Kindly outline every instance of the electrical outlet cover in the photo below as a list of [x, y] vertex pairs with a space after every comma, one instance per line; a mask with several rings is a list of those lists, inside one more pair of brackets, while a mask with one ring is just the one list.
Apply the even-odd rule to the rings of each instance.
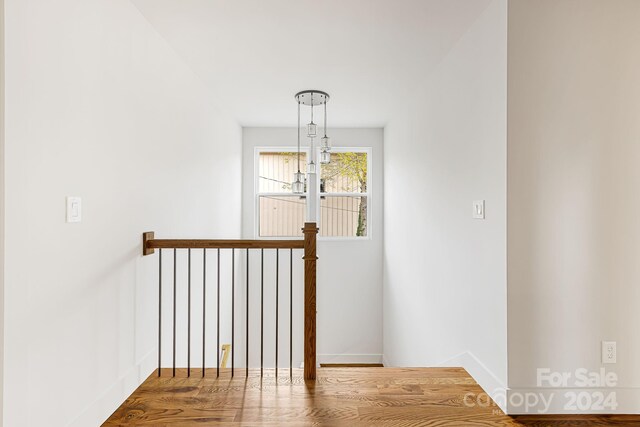
[[602, 363], [607, 364], [612, 364], [616, 363], [617, 359], [617, 347], [615, 341], [602, 341]]

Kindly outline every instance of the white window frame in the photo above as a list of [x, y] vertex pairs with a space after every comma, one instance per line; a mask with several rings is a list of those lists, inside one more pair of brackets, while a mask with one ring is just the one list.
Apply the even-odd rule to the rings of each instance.
[[[254, 236], [255, 240], [289, 240], [293, 238], [300, 238], [300, 236], [260, 236], [260, 197], [267, 196], [287, 196], [294, 197], [293, 193], [277, 192], [260, 192], [260, 170], [259, 172], [260, 165], [259, 161], [260, 153], [297, 152], [297, 147], [293, 146], [282, 146], [276, 147], [271, 146], [267, 147], [255, 147], [254, 152]], [[305, 153], [308, 160], [309, 148], [301, 148], [301, 153]], [[305, 191], [305, 193], [298, 195], [298, 196], [307, 198], [309, 192]], [[304, 170], [305, 165], [301, 163], [301, 169]]]
[[[321, 197], [367, 197], [367, 236], [318, 236], [318, 240], [327, 241], [362, 241], [371, 240], [372, 236], [372, 208], [373, 204], [372, 199], [372, 147], [332, 147], [331, 152], [333, 153], [354, 152], [367, 153], [367, 193], [347, 192], [320, 193], [321, 171], [322, 165], [319, 161], [320, 155], [320, 148], [315, 149], [316, 153], [316, 162], [318, 170], [316, 174], [318, 193], [317, 209], [316, 216], [318, 219], [318, 227], [321, 227]], [[276, 147], [271, 146], [267, 147], [254, 147], [254, 238], [258, 240], [287, 240], [300, 236], [282, 236], [274, 237], [260, 236], [260, 197], [265, 196], [274, 196], [291, 195], [291, 193], [275, 192], [259, 192], [259, 161], [260, 153], [277, 152], [296, 152], [298, 147], [290, 146], [282, 146]], [[304, 147], [299, 151], [306, 154], [308, 160], [310, 151], [310, 147]], [[308, 192], [306, 191], [300, 197], [308, 197]], [[301, 169], [306, 170], [306, 165], [301, 165]]]
[[[372, 151], [371, 147], [332, 147], [331, 152], [336, 153], [354, 152], [357, 153], [366, 153], [367, 157], [367, 193], [351, 192], [336, 192], [320, 193], [321, 171], [322, 165], [317, 162], [320, 169], [316, 176], [319, 199], [317, 205], [318, 228], [322, 226], [321, 221], [321, 197], [367, 197], [367, 236], [318, 236], [318, 240], [335, 241], [358, 241], [371, 240], [372, 199], [372, 190], [371, 186], [372, 182], [372, 157], [371, 155]], [[316, 159], [319, 159], [320, 149], [317, 149]]]

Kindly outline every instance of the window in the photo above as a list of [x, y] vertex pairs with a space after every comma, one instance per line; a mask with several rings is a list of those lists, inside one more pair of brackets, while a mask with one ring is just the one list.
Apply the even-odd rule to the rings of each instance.
[[368, 233], [368, 193], [369, 189], [368, 180], [368, 153], [364, 151], [358, 151], [352, 150], [344, 151], [335, 148], [331, 154], [331, 163], [321, 166], [320, 177], [320, 236], [329, 237], [366, 237]]
[[[326, 165], [319, 164], [319, 171], [317, 175], [319, 192], [318, 211], [320, 237], [335, 238], [363, 238], [369, 235], [368, 215], [370, 202], [369, 167], [370, 158], [368, 149], [345, 149], [333, 148], [331, 155], [331, 162]], [[306, 215], [307, 193], [301, 195], [291, 194], [292, 177], [297, 170], [297, 153], [285, 151], [281, 149], [258, 149], [256, 153], [256, 189], [257, 229], [258, 236], [263, 238], [278, 237], [301, 237]], [[300, 158], [301, 169], [304, 173], [308, 152], [302, 152]]]
[[[299, 237], [303, 235], [301, 230], [304, 225], [306, 212], [306, 195], [292, 194], [291, 187], [294, 174], [297, 170], [297, 153], [280, 151], [259, 151], [257, 160], [258, 214], [258, 237]], [[307, 156], [303, 151], [300, 156], [301, 170], [304, 170]]]

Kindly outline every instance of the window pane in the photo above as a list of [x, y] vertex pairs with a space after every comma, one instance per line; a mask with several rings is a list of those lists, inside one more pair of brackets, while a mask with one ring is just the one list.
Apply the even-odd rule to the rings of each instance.
[[[261, 152], [259, 156], [259, 181], [258, 192], [277, 192], [290, 193], [294, 174], [297, 170], [297, 153], [293, 152]], [[300, 163], [301, 171], [304, 172], [306, 163], [306, 153], [300, 153]]]
[[259, 237], [299, 237], [303, 236], [302, 229], [304, 225], [306, 209], [306, 198], [295, 195], [285, 195], [281, 196], [259, 196]]
[[332, 193], [350, 192], [353, 193], [367, 193], [367, 153], [361, 152], [337, 152], [331, 154], [331, 162], [328, 164], [323, 164], [321, 169], [321, 192]]
[[362, 237], [367, 236], [367, 197], [335, 196], [337, 197], [322, 197], [321, 201], [320, 218], [320, 235], [331, 237]]

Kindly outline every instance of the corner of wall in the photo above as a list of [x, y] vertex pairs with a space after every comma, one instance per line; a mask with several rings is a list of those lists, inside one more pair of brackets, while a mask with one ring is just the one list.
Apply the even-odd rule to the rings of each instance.
[[[504, 411], [507, 379], [506, 262], [506, 64], [506, 0], [494, 0], [485, 10], [425, 80], [422, 90], [429, 95], [412, 111], [395, 117], [384, 130], [385, 150], [385, 248], [383, 262], [384, 288], [384, 329], [383, 358], [385, 365], [410, 366], [434, 366], [451, 355], [458, 355], [439, 366], [463, 366]], [[483, 222], [474, 221], [467, 209], [475, 198], [486, 199], [492, 213]], [[467, 319], [474, 319], [474, 328], [462, 328], [452, 313], [454, 305], [457, 313], [464, 312]], [[407, 182], [420, 182], [420, 192], [401, 191]], [[421, 213], [419, 222], [401, 207], [408, 204]], [[404, 224], [416, 223], [409, 231]], [[463, 104], [470, 105], [463, 111], [458, 107]], [[422, 125], [426, 119], [431, 124], [426, 128]], [[467, 152], [469, 156], [461, 157], [460, 152]], [[415, 138], [424, 138], [418, 145]]]
[[438, 365], [444, 367], [463, 367], [473, 378], [484, 391], [503, 412], [508, 413], [507, 396], [508, 391], [505, 384], [481, 361], [470, 351], [465, 351]]
[[122, 396], [129, 396], [147, 378], [153, 373], [156, 368], [156, 351], [152, 351], [142, 358], [142, 360], [116, 381], [96, 399], [88, 406], [83, 409], [73, 421], [72, 420], [68, 427], [79, 427], [91, 425], [98, 419], [106, 420], [112, 413], [114, 407], [118, 407], [122, 402]]
[[4, 93], [4, 32], [4, 0], [0, 0], [0, 427], [3, 425], [4, 381], [4, 206], [4, 165], [5, 161], [4, 150], [4, 138], [5, 134], [4, 129], [4, 102], [5, 98]]

